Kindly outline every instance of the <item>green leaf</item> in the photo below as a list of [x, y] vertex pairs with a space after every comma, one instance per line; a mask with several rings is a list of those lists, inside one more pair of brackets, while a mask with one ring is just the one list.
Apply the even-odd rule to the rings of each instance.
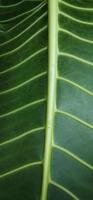
[[93, 111], [92, 107], [93, 101], [93, 58], [92, 54], [93, 48], [93, 2], [90, 0], [82, 1], [84, 0], [48, 0], [50, 1], [28, 0], [17, 1], [11, 0], [4, 1], [0, 1], [0, 156], [0, 199], [3, 200], [62, 200], [93, 200], [93, 158], [92, 154], [93, 150]]

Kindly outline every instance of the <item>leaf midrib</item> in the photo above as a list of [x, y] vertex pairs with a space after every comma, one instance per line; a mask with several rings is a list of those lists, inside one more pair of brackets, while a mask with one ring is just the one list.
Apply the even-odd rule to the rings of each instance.
[[43, 175], [42, 188], [41, 200], [46, 200], [47, 198], [48, 189], [48, 185], [50, 182], [50, 167], [51, 159], [52, 145], [53, 135], [54, 119], [56, 100], [56, 84], [57, 78], [56, 80], [57, 71], [56, 73], [57, 67], [57, 63], [58, 45], [58, 7], [58, 0], [49, 0], [48, 3], [48, 26], [49, 30], [48, 35], [48, 43], [49, 47], [48, 52], [48, 89], [48, 98], [47, 113], [46, 132], [45, 146], [44, 159]]

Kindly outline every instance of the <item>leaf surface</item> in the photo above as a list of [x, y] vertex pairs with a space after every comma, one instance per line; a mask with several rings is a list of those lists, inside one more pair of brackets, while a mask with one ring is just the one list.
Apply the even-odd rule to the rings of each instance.
[[[59, 0], [54, 2], [55, 5], [53, 5], [53, 1], [50, 1], [50, 9], [49, 13], [50, 21], [50, 33], [49, 38], [50, 36], [49, 60], [50, 74], [52, 70], [53, 78], [50, 77], [50, 81], [48, 105], [48, 119], [52, 119], [50, 123], [47, 119], [47, 135], [45, 156], [49, 163], [46, 161], [44, 171], [44, 182], [42, 193], [42, 200], [47, 196], [49, 200], [57, 200], [61, 199], [66, 200], [72, 199], [81, 200], [93, 199], [93, 158], [92, 154], [93, 150], [93, 111], [92, 107], [93, 101], [93, 58], [92, 54], [93, 50], [93, 6], [91, 1], [86, 1], [86, 3], [82, 1]], [[52, 107], [52, 111], [50, 111], [50, 107]], [[49, 152], [47, 147], [50, 147]]]
[[8, 199], [23, 200], [30, 200], [39, 199], [41, 191], [42, 183], [42, 176], [43, 170], [42, 166], [43, 162], [44, 140], [45, 136], [45, 129], [46, 107], [47, 83], [47, 5], [45, 2], [23, 1], [16, 2], [8, 1], [6, 6], [3, 0], [3, 6], [1, 3], [0, 10], [0, 22], [1, 26], [0, 39], [0, 159], [0, 199], [4, 200]]
[[[92, 107], [93, 99], [93, 40], [93, 4], [91, 0], [86, 0], [86, 3], [82, 0], [49, 0], [48, 3], [44, 1], [25, 1], [4, 0], [0, 2], [0, 153], [1, 157], [0, 162], [0, 199], [3, 200], [54, 200], [93, 200], [93, 158], [92, 154], [93, 150], [93, 111]], [[48, 98], [47, 95], [47, 87], [48, 89]]]

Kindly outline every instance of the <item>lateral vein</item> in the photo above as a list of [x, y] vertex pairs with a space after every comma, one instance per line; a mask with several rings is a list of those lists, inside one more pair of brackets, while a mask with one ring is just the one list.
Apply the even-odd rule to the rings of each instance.
[[20, 135], [8, 140], [4, 141], [5, 142], [0, 143], [0, 147], [4, 146], [11, 143], [16, 142], [18, 140], [22, 139], [23, 137], [27, 137], [26, 136], [31, 134], [32, 133], [39, 132], [37, 131], [43, 130], [46, 128], [42, 126], [42, 127], [35, 128], [20, 134]]
[[93, 66], [93, 62], [91, 62], [87, 60], [84, 59], [72, 54], [64, 52], [60, 52], [60, 50], [58, 54], [60, 56], [64, 56], [72, 58], [77, 60], [83, 63], [87, 64], [91, 66]]
[[50, 183], [55, 186], [61, 190], [62, 190], [68, 194], [69, 195], [76, 200], [80, 200], [78, 197], [65, 187], [62, 185], [61, 185], [58, 183], [52, 180], [50, 180]]
[[0, 114], [0, 118], [4, 118], [13, 114], [17, 114], [16, 113], [25, 109], [29, 107], [31, 107], [35, 105], [46, 101], [46, 99], [44, 98], [42, 99], [40, 99], [27, 104], [14, 110], [7, 113], [2, 114], [1, 116]]
[[12, 174], [14, 174], [24, 169], [35, 166], [43, 164], [42, 163], [42, 161], [36, 161], [38, 162], [29, 163], [24, 165], [20, 167], [5, 173], [1, 175], [0, 174], [0, 178], [3, 178], [8, 176]]
[[64, 111], [56, 109], [56, 112], [67, 116], [75, 120], [88, 127], [92, 129], [93, 129], [93, 125], [90, 124], [85, 121], [84, 121], [77, 117], [76, 116]]
[[19, 22], [11, 28], [7, 30], [8, 33], [13, 30], [20, 25], [24, 23], [22, 22], [24, 22], [36, 13], [40, 11], [45, 5], [44, 1], [43, 3], [41, 3], [38, 9], [37, 8], [34, 12], [30, 12], [32, 13], [28, 15], [30, 16], [28, 16], [21, 21]]
[[0, 20], [0, 23], [3, 23], [10, 22], [19, 18], [25, 15], [30, 13], [31, 12], [32, 12], [37, 9], [38, 9], [40, 5], [36, 6], [32, 9], [18, 15], [12, 18], [5, 20]]
[[[40, 17], [37, 18], [39, 19], [37, 19], [31, 24], [20, 33], [16, 36], [9, 40], [1, 44], [0, 43], [0, 47], [4, 46], [4, 45], [8, 44], [21, 36], [32, 27], [44, 17], [47, 15], [47, 12], [43, 13]], [[31, 14], [31, 16], [32, 16], [32, 15]]]
[[5, 8], [9, 8], [13, 7], [11, 8], [18, 6], [26, 1], [24, 0], [19, 1], [18, 3], [7, 5], [0, 5], [0, 9], [4, 8], [7, 9]]
[[38, 51], [35, 52], [31, 55], [16, 65], [13, 66], [8, 68], [9, 69], [4, 70], [0, 72], [0, 75], [4, 74], [17, 68], [31, 59], [41, 53], [47, 50], [48, 49], [47, 46], [43, 48], [38, 50]]
[[62, 151], [70, 156], [74, 159], [76, 160], [83, 165], [91, 170], [93, 170], [93, 166], [83, 160], [71, 152], [65, 148], [62, 147], [55, 144], [53, 144], [53, 147], [61, 151]]
[[69, 7], [79, 10], [86, 11], [91, 11], [89, 12], [93, 11], [93, 8], [89, 8], [76, 6], [68, 3], [62, 0], [58, 0], [61, 1], [59, 2]]
[[0, 54], [0, 58], [5, 56], [8, 55], [9, 55], [19, 50], [19, 49], [23, 47], [29, 42], [33, 39], [38, 35], [44, 31], [46, 28], [47, 30], [47, 25], [45, 25], [45, 26], [41, 28], [28, 39], [26, 41], [16, 48], [10, 51], [3, 54]]
[[75, 34], [63, 28], [59, 28], [59, 31], [62, 32], [63, 32], [71, 36], [72, 36], [72, 37], [87, 43], [93, 44], [93, 41], [91, 40], [86, 39]]
[[2, 95], [13, 91], [19, 89], [19, 88], [24, 86], [24, 85], [28, 84], [33, 81], [46, 75], [47, 73], [48, 72], [43, 72], [33, 77], [18, 85], [14, 87], [4, 91], [0, 92], [0, 95]]
[[59, 11], [59, 14], [64, 16], [74, 21], [82, 24], [87, 25], [93, 26], [93, 22], [83, 21], [71, 16], [72, 15], [69, 15], [66, 13], [62, 11]]
[[78, 84], [70, 80], [60, 76], [58, 76], [57, 79], [60, 80], [64, 81], [76, 87], [86, 93], [92, 96], [93, 96], [93, 92], [90, 91]]

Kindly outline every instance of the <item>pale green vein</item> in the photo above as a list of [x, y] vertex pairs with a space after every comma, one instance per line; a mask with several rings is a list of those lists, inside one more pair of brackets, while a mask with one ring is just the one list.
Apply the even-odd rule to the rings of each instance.
[[[8, 33], [12, 31], [17, 27], [21, 25], [27, 20], [41, 10], [45, 4], [44, 3], [42, 4], [41, 5], [38, 9], [39, 10], [35, 10], [33, 13], [31, 12], [32, 13], [20, 22], [5, 32], [7, 32]], [[5, 45], [12, 41], [20, 36], [24, 33], [26, 32], [26, 29], [27, 30], [33, 26], [37, 21], [37, 20], [41, 20], [39, 18], [42, 18], [40, 17], [37, 19], [31, 24], [30, 23], [30, 27], [29, 25], [25, 30], [20, 33], [18, 34], [14, 37], [0, 44], [0, 47]]]
[[57, 79], [64, 81], [76, 87], [86, 93], [92, 96], [93, 96], [93, 92], [90, 91], [76, 83], [63, 77], [58, 76]]
[[9, 8], [13, 8], [20, 5], [21, 4], [25, 2], [25, 0], [21, 0], [23, 1], [19, 1], [18, 3], [7, 5], [0, 5], [0, 9], [5, 8], [3, 9]]
[[48, 54], [49, 55], [48, 62], [48, 100], [47, 113], [46, 130], [46, 137], [44, 155], [44, 159], [43, 176], [42, 185], [41, 200], [47, 200], [48, 187], [50, 172], [51, 155], [52, 145], [52, 137], [54, 122], [54, 112], [56, 97], [56, 77], [57, 61], [57, 57], [58, 37], [57, 39], [58, 33], [57, 27], [58, 25], [58, 0], [49, 0], [48, 3], [48, 24], [49, 36], [48, 43], [49, 41]]
[[64, 16], [76, 22], [87, 25], [93, 26], [93, 22], [83, 21], [69, 15], [62, 11], [59, 11], [59, 14]]
[[85, 64], [87, 64], [93, 66], [93, 62], [91, 62], [82, 58], [72, 54], [64, 52], [60, 52], [59, 50], [58, 55], [60, 56], [64, 56], [72, 58], [77, 60]]
[[23, 170], [30, 167], [37, 166], [42, 164], [42, 161], [36, 161], [38, 162], [34, 162], [32, 163], [26, 164], [20, 167], [5, 173], [1, 175], [0, 174], [0, 178], [4, 178], [10, 175], [14, 174]]
[[20, 66], [21, 66], [28, 61], [41, 53], [47, 50], [49, 48], [45, 47], [41, 49], [39, 49], [39, 50], [35, 52], [31, 55], [25, 59], [21, 62], [16, 65], [13, 66], [8, 68], [8, 69], [1, 71], [0, 74], [1, 75], [11, 71], [14, 70]]
[[12, 50], [0, 55], [0, 58], [6, 56], [6, 55], [10, 55], [10, 54], [14, 53], [23, 47], [28, 43], [32, 41], [30, 40], [32, 40], [37, 36], [43, 32], [43, 31], [47, 29], [47, 25], [46, 25], [42, 28], [41, 28], [28, 39], [26, 41], [16, 48]]
[[0, 95], [6, 94], [15, 90], [20, 89], [18, 88], [22, 87], [27, 84], [33, 81], [46, 75], [48, 73], [46, 72], [47, 71], [43, 72], [33, 77], [18, 85], [14, 87], [4, 91], [0, 92]]
[[40, 99], [27, 104], [23, 106], [11, 111], [7, 113], [5, 113], [1, 115], [0, 114], [0, 118], [4, 118], [13, 114], [16, 114], [18, 112], [30, 107], [34, 107], [33, 106], [41, 103], [46, 101], [46, 99], [44, 98], [42, 99]]
[[79, 122], [84, 125], [92, 129], [93, 129], [93, 125], [89, 124], [88, 122], [84, 121], [77, 117], [76, 116], [64, 111], [56, 109], [56, 112], [61, 114], [64, 115], [65, 115], [77, 121], [78, 122]]
[[0, 142], [0, 147], [4, 146], [11, 143], [15, 142], [31, 134], [32, 133], [36, 133], [34, 134], [38, 133], [36, 134], [41, 133], [38, 131], [41, 131], [45, 129], [45, 127], [37, 127], [39, 128], [35, 128], [33, 129], [20, 134], [19, 136], [13, 138], [8, 140], [1, 143]]
[[44, 17], [47, 16], [47, 12], [44, 13], [39, 17], [31, 24], [29, 25], [31, 26], [29, 26], [22, 31], [22, 32], [18, 34], [14, 37], [7, 41], [1, 44], [0, 47], [1, 47], [11, 42], [12, 41], [16, 40], [17, 39], [30, 29], [35, 25], [37, 24], [35, 23], [41, 22], [39, 21], [43, 20]]
[[58, 183], [52, 180], [50, 180], [50, 184], [54, 185], [55, 186], [61, 190], [65, 192], [74, 199], [77, 200], [79, 200], [79, 198], [65, 187], [62, 185], [61, 185]]
[[59, 28], [59, 31], [62, 32], [63, 32], [81, 41], [88, 43], [93, 44], [93, 41], [91, 40], [86, 39], [75, 34], [63, 28]]
[[65, 153], [71, 157], [76, 160], [83, 165], [91, 170], [93, 170], [93, 166], [83, 160], [68, 150], [67, 149], [62, 147], [55, 144], [53, 144], [53, 147]]
[[86, 11], [91, 11], [89, 12], [93, 11], [93, 8], [89, 8], [76, 6], [68, 3], [62, 0], [59, 1], [59, 2], [69, 7], [79, 10]]
[[21, 25], [31, 17], [40, 11], [46, 4], [45, 3], [41, 3], [38, 9], [37, 9], [33, 12], [30, 13], [27, 17], [23, 19], [15, 25], [11, 27], [11, 28], [6, 31], [8, 33], [15, 29], [17, 27]]
[[10, 22], [24, 16], [27, 14], [29, 14], [29, 13], [34, 11], [34, 10], [38, 9], [40, 5], [39, 5], [37, 6], [36, 6], [28, 11], [27, 11], [16, 16], [12, 18], [6, 20], [2, 20], [2, 22], [0, 19], [0, 23], [3, 23]]

